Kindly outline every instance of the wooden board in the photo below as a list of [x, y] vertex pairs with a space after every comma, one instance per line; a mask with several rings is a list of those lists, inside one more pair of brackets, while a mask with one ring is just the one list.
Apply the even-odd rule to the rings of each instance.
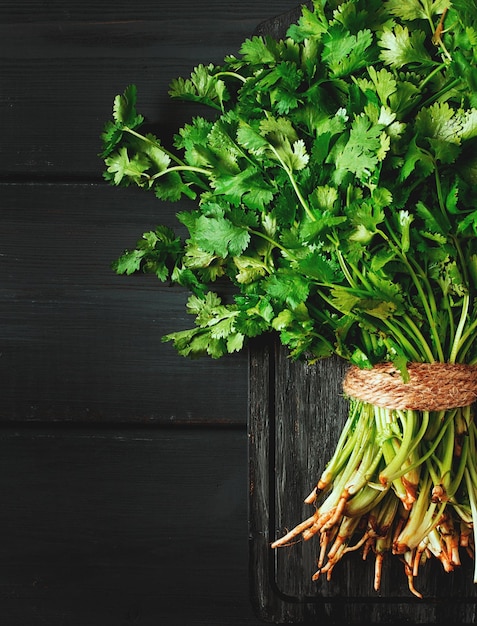
[[334, 357], [320, 362], [315, 366], [290, 361], [284, 348], [271, 342], [256, 344], [251, 354], [250, 425], [250, 531], [252, 539], [251, 569], [254, 580], [254, 602], [257, 612], [264, 620], [276, 623], [301, 623], [305, 620], [321, 625], [332, 624], [474, 624], [476, 617], [477, 590], [473, 581], [473, 562], [463, 553], [461, 568], [450, 574], [444, 573], [440, 565], [429, 562], [421, 569], [417, 586], [424, 596], [421, 601], [410, 593], [401, 563], [396, 560], [385, 562], [382, 585], [379, 594], [373, 590], [374, 564], [372, 556], [363, 562], [359, 553], [349, 554], [334, 570], [332, 580], [313, 582], [310, 577], [316, 570], [316, 559], [319, 553], [319, 543], [313, 540], [272, 551], [270, 543], [313, 513], [314, 508], [303, 503], [304, 498], [311, 492], [335, 447], [347, 414], [347, 404], [342, 395], [341, 383], [345, 370], [343, 363]]

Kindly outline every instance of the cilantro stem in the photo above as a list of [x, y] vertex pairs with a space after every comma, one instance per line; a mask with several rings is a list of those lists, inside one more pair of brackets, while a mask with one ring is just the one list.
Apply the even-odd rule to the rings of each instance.
[[159, 143], [151, 138], [141, 134], [134, 130], [126, 126], [123, 129], [124, 131], [129, 133], [142, 141], [151, 145], [163, 152], [172, 160], [177, 163], [185, 166], [185, 163], [176, 156], [176, 155], [165, 148]]
[[289, 178], [296, 195], [300, 203], [311, 221], [316, 221], [316, 217], [310, 209], [306, 201], [303, 196], [291, 169], [288, 167], [278, 152], [273, 145], [269, 143], [269, 147], [276, 157]]
[[434, 94], [422, 103], [420, 105], [420, 109], [426, 108], [435, 102], [441, 100], [444, 95], [458, 86], [463, 81], [459, 78], [456, 78], [440, 89], [440, 91]]
[[[380, 482], [385, 485], [394, 480], [409, 470], [407, 466], [403, 469], [405, 461], [409, 458], [412, 452], [419, 444], [426, 431], [429, 419], [429, 412], [425, 411], [421, 413], [411, 410], [404, 411], [397, 410], [393, 412], [399, 419], [403, 426], [403, 435], [400, 443], [398, 452], [394, 454], [393, 459], [380, 474]], [[415, 432], [415, 425], [420, 419], [421, 423], [418, 433]]]
[[[204, 168], [200, 168], [196, 166], [189, 166], [187, 165], [175, 155], [166, 149], [160, 144], [149, 137], [143, 135], [128, 127], [124, 127], [124, 131], [128, 132], [142, 141], [153, 146], [165, 154], [178, 165], [166, 168], [151, 176], [144, 173], [142, 174], [148, 180], [153, 181], [171, 172], [178, 171], [187, 171], [199, 174], [203, 174], [209, 178], [211, 177], [211, 171]], [[201, 181], [196, 181], [197, 184], [206, 191], [209, 187]]]
[[[444, 356], [440, 338], [435, 321], [435, 316], [429, 301], [433, 301], [432, 291], [427, 276], [420, 266], [417, 266], [420, 275], [419, 279], [414, 268], [405, 253], [401, 250], [400, 246], [393, 243], [383, 231], [379, 230], [380, 235], [381, 235], [405, 265], [416, 289], [423, 307], [429, 326], [430, 331], [438, 356], [438, 360], [444, 361]], [[429, 294], [429, 300], [422, 288], [422, 281], [426, 285]], [[385, 219], [389, 231], [394, 234], [394, 231], [388, 220]], [[425, 348], [427, 353], [433, 354], [428, 348]], [[435, 360], [434, 356], [432, 354], [432, 360]]]
[[[421, 455], [418, 459], [413, 462], [407, 467], [406, 471], [409, 471], [418, 467], [423, 463], [429, 459], [435, 452], [440, 443], [444, 437], [446, 430], [449, 425], [455, 418], [456, 413], [457, 409], [445, 412], [441, 412], [446, 414], [446, 419], [432, 439], [432, 443], [427, 449], [425, 453]], [[425, 437], [427, 438], [428, 433], [425, 433]]]
[[419, 87], [421, 91], [422, 91], [426, 84], [432, 80], [436, 74], [446, 68], [447, 64], [445, 63], [441, 63], [428, 74], [420, 84]]
[[337, 238], [333, 242], [335, 246], [335, 250], [338, 261], [341, 269], [347, 281], [351, 287], [356, 287], [356, 282], [354, 279], [352, 274], [349, 269], [348, 265], [345, 261], [344, 256], [339, 247], [339, 242]]
[[461, 344], [461, 340], [466, 322], [469, 308], [470, 304], [470, 298], [468, 293], [463, 296], [463, 301], [459, 323], [457, 327], [455, 335], [453, 344], [449, 358], [449, 363], [455, 363], [457, 358], [458, 352]]
[[[354, 275], [359, 279], [369, 293], [373, 294], [373, 287], [365, 278], [362, 272], [354, 265], [350, 263], [346, 263], [343, 255], [339, 248], [339, 243], [336, 239], [332, 240], [336, 249], [336, 254], [342, 270], [347, 280], [351, 287], [356, 288], [357, 284]], [[419, 346], [424, 352], [429, 362], [433, 362], [435, 359], [431, 349], [419, 328], [408, 314], [403, 314], [403, 318], [410, 329], [409, 336], [419, 338], [420, 345]], [[408, 346], [409, 356], [413, 354], [415, 360], [421, 360], [421, 351], [413, 349], [410, 343], [398, 329], [395, 325], [393, 325], [387, 317], [384, 322], [401, 344]]]
[[402, 317], [405, 321], [407, 325], [411, 332], [410, 333], [411, 336], [415, 335], [415, 338], [419, 340], [419, 346], [424, 353], [429, 363], [436, 361], [432, 352], [432, 351], [418, 326], [414, 321], [408, 314], [404, 314]]
[[239, 74], [235, 72], [227, 71], [222, 71], [214, 75], [215, 77], [222, 76], [226, 76], [235, 78], [239, 80], [244, 83], [246, 83], [248, 79]]
[[154, 180], [162, 176], [175, 171], [188, 171], [196, 173], [200, 173], [210, 177], [211, 171], [204, 168], [200, 168], [195, 166], [179, 165], [170, 167], [155, 174], [149, 177], [150, 180]]
[[266, 234], [262, 232], [253, 229], [249, 227], [246, 227], [249, 233], [259, 237], [271, 244], [275, 247], [279, 249], [286, 254], [286, 256], [294, 260], [297, 260], [297, 257], [292, 254], [289, 248], [287, 248]]
[[475, 340], [474, 334], [477, 328], [477, 319], [474, 320], [467, 328], [462, 334], [459, 342], [459, 346], [456, 350], [456, 355], [459, 350], [460, 352], [460, 356], [459, 361], [463, 362], [465, 355], [470, 348], [473, 344]]

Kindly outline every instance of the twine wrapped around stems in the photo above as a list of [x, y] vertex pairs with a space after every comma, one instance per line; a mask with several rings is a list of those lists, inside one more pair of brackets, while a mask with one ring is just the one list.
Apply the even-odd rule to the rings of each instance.
[[406, 409], [424, 411], [433, 411], [444, 410], [471, 405], [477, 398], [477, 366], [436, 362], [437, 363], [411, 363], [407, 365], [410, 381], [404, 382], [400, 371], [391, 363], [376, 364], [372, 369], [362, 369], [356, 366], [351, 366], [343, 380], [343, 391], [349, 397], [364, 401], [374, 405], [390, 409]]

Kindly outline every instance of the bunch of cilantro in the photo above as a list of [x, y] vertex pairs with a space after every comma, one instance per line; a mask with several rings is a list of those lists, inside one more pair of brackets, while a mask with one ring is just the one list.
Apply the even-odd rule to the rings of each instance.
[[[316, 0], [289, 29], [286, 38], [252, 37], [220, 65], [198, 65], [187, 79], [173, 80], [169, 96], [209, 107], [211, 116], [198, 116], [178, 130], [170, 150], [153, 134], [141, 132], [145, 119], [136, 111], [136, 89], [132, 85], [114, 100], [113, 118], [103, 132], [105, 179], [118, 186], [137, 185], [166, 201], [195, 200], [194, 209], [176, 214], [189, 236], [182, 240], [166, 225], [144, 234], [134, 250], [127, 250], [113, 265], [117, 273], [149, 272], [191, 290], [187, 308], [195, 318], [194, 327], [164, 336], [184, 356], [210, 355], [213, 359], [242, 349], [248, 338], [275, 331], [292, 358], [313, 361], [334, 354], [361, 368], [370, 368], [378, 362], [392, 361], [406, 380], [408, 362], [440, 362], [477, 364], [477, 36], [477, 0], [357, 0], [337, 1]], [[385, 418], [395, 422], [391, 432], [380, 412], [372, 414], [378, 448], [368, 475], [379, 476], [392, 460], [379, 443], [392, 440], [394, 449], [414, 438], [411, 448], [400, 453], [407, 463], [412, 454], [415, 489], [435, 486], [445, 474], [452, 473], [455, 510], [470, 522], [476, 511], [477, 469], [458, 458], [458, 471], [448, 451], [454, 440], [447, 430], [438, 434], [443, 458], [416, 414]], [[422, 525], [417, 524], [415, 550], [437, 528], [444, 508], [431, 515], [425, 498]], [[458, 423], [474, 433], [470, 411], [462, 409], [450, 421], [444, 413], [433, 419], [446, 426]], [[369, 416], [369, 407], [352, 408], [350, 436], [359, 431], [356, 414]], [[232, 301], [224, 302], [218, 294], [224, 281], [234, 286]], [[390, 492], [401, 496], [398, 481], [407, 475], [398, 470], [389, 481]], [[353, 516], [369, 515], [369, 502], [360, 509], [356, 500]], [[346, 467], [339, 444], [337, 467]], [[372, 487], [382, 501], [381, 491]]]

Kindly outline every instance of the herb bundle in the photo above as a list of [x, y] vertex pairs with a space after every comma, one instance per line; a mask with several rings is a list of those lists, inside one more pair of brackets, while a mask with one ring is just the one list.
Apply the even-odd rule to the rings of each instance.
[[[196, 208], [176, 214], [189, 236], [183, 240], [165, 225], [143, 235], [135, 249], [128, 250], [113, 264], [117, 273], [147, 272], [190, 289], [187, 311], [196, 318], [192, 328], [164, 336], [183, 356], [216, 358], [242, 349], [248, 338], [275, 331], [293, 359], [315, 361], [335, 354], [348, 362], [351, 368], [372, 378], [381, 365], [403, 387], [414, 385], [411, 374], [416, 364], [427, 364], [438, 387], [444, 384], [437, 371], [464, 371], [464, 381], [446, 405], [396, 404], [368, 400], [349, 392], [349, 416], [335, 451], [307, 502], [315, 506], [313, 515], [272, 545], [275, 549], [298, 538], [320, 537], [320, 553], [315, 577], [328, 576], [346, 552], [359, 549], [376, 557], [375, 589], [379, 589], [384, 554], [394, 554], [403, 560], [411, 592], [420, 595], [414, 584], [421, 563], [433, 555], [449, 572], [459, 565], [461, 548], [474, 555], [477, 520], [477, 431], [471, 406], [477, 390], [477, 0], [349, 0], [341, 2], [315, 0], [281, 40], [257, 36], [244, 41], [238, 55], [227, 56], [222, 65], [198, 65], [187, 79], [173, 80], [169, 96], [209, 107], [211, 117], [198, 116], [178, 130], [170, 150], [154, 134], [141, 132], [144, 120], [136, 109], [136, 88], [131, 86], [114, 100], [113, 117], [103, 132], [105, 179], [118, 186], [136, 185], [167, 201], [193, 198]], [[213, 287], [226, 281], [235, 287], [232, 302], [224, 302]]]

